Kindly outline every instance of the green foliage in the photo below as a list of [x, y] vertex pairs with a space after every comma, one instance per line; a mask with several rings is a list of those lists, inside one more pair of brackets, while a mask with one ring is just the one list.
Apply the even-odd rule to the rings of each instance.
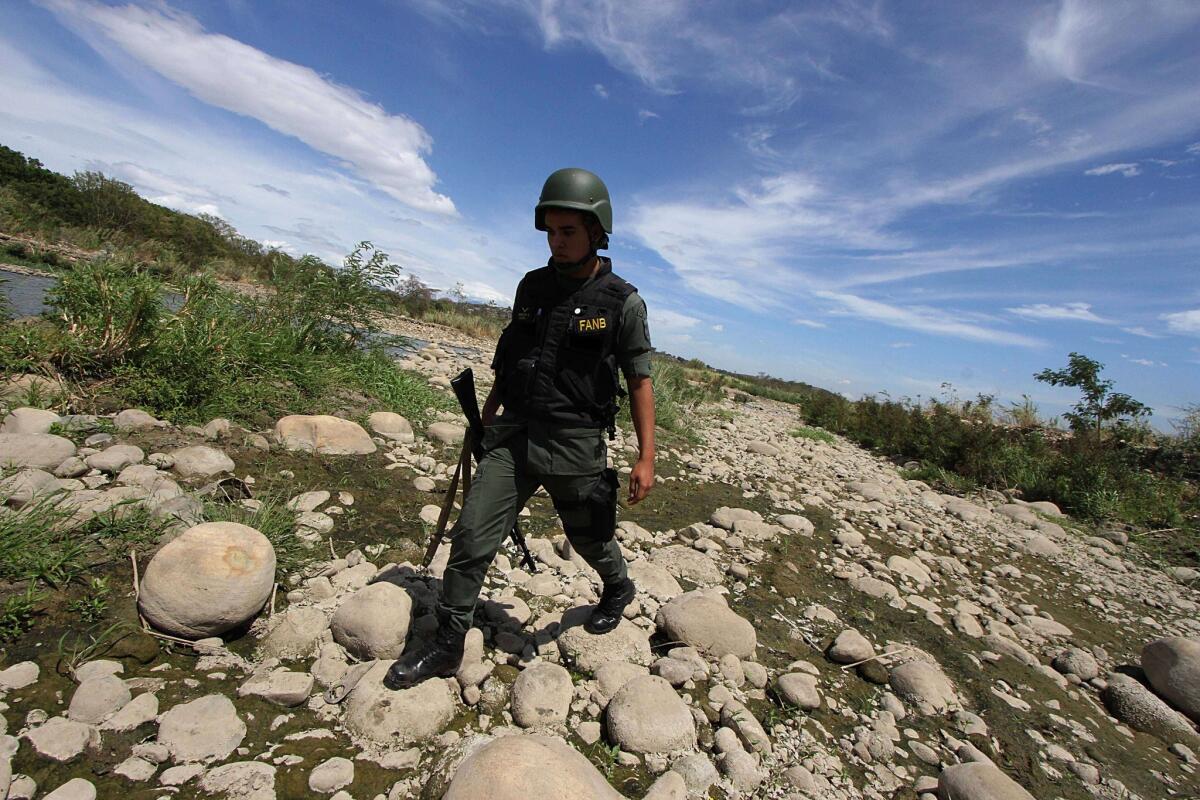
[[835, 443], [836, 437], [827, 431], [806, 426], [790, 431], [790, 435], [796, 438], [800, 438], [828, 443]]
[[153, 344], [159, 321], [163, 314], [162, 285], [159, 279], [134, 265], [117, 260], [101, 259], [68, 271], [47, 293], [45, 302], [56, 311], [63, 327], [70, 335], [62, 340], [65, 348], [54, 357], [65, 369], [85, 373], [109, 369], [118, 363], [137, 358]]
[[1076, 352], [1069, 353], [1067, 368], [1056, 370], [1046, 369], [1034, 375], [1035, 379], [1056, 386], [1066, 386], [1080, 389], [1083, 397], [1066, 416], [1073, 430], [1082, 431], [1094, 429], [1098, 440], [1106, 423], [1129, 422], [1149, 414], [1150, 409], [1127, 394], [1112, 392], [1113, 380], [1099, 378], [1104, 365]]
[[67, 604], [67, 610], [84, 622], [89, 624], [97, 621], [103, 617], [107, 609], [108, 600], [111, 591], [106, 578], [102, 577], [93, 577], [88, 583], [85, 594]]
[[22, 593], [7, 596], [0, 605], [0, 642], [8, 642], [16, 639], [31, 627], [33, 619], [37, 612], [36, 607], [45, 597], [31, 585]]
[[376, 250], [370, 242], [363, 241], [346, 257], [342, 268], [335, 271], [314, 257], [307, 256], [297, 261], [279, 259], [273, 262], [269, 281], [275, 292], [263, 306], [263, 313], [273, 326], [292, 329], [296, 352], [347, 351], [379, 331], [375, 316], [389, 310], [391, 303], [382, 290], [391, 289], [398, 283], [401, 267], [390, 262], [386, 253]]

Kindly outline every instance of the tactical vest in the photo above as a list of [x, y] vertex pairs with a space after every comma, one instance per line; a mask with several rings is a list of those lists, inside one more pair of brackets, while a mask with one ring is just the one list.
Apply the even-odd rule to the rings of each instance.
[[610, 260], [604, 258], [598, 275], [575, 292], [564, 294], [551, 265], [527, 273], [519, 285], [514, 302], [513, 318], [500, 337], [494, 362], [504, 407], [520, 414], [571, 427], [611, 428], [623, 394], [618, 379], [616, 351], [623, 304], [636, 288], [611, 272]]

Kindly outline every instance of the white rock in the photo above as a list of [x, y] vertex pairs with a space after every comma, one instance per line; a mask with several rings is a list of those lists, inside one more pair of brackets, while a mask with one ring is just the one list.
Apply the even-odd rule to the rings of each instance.
[[35, 468], [47, 470], [53, 470], [61, 463], [75, 454], [76, 448], [71, 440], [60, 436], [48, 434], [18, 434], [0, 433], [0, 468]]
[[199, 787], [207, 794], [219, 795], [229, 800], [275, 800], [275, 767], [269, 764], [253, 761], [249, 762], [237, 762], [221, 765], [205, 772], [199, 783]]
[[9, 434], [48, 434], [52, 426], [61, 422], [61, 417], [55, 412], [39, 408], [19, 407], [11, 411], [4, 419], [0, 427], [0, 433]]
[[323, 762], [313, 769], [308, 778], [308, 785], [310, 790], [323, 794], [330, 794], [353, 783], [355, 770], [353, 762], [343, 757], [332, 757]]
[[385, 659], [372, 664], [345, 702], [345, 726], [353, 733], [377, 743], [392, 746], [404, 746], [429, 740], [443, 732], [453, 719], [456, 711], [455, 698], [444, 679], [431, 679], [409, 689], [391, 692], [382, 685], [382, 680], [392, 662]]
[[1175, 636], [1157, 639], [1146, 645], [1141, 653], [1141, 664], [1151, 685], [1157, 693], [1196, 721], [1200, 721], [1200, 639]]
[[791, 705], [796, 706], [804, 710], [813, 710], [819, 708], [821, 704], [821, 698], [817, 687], [818, 682], [816, 677], [805, 673], [794, 672], [779, 676], [776, 682], [776, 688], [781, 698]]
[[161, 715], [157, 741], [167, 747], [172, 759], [178, 763], [219, 761], [228, 758], [241, 743], [247, 731], [245, 723], [240, 719], [232, 702], [225, 695], [211, 694], [187, 703], [176, 705]]
[[59, 480], [51, 473], [38, 469], [26, 469], [0, 482], [0, 501], [15, 508], [20, 508], [61, 491]]
[[292, 497], [286, 504], [287, 508], [299, 512], [310, 512], [315, 510], [322, 505], [329, 501], [331, 495], [330, 491], [320, 490], [306, 492]]
[[484, 741], [461, 762], [442, 800], [567, 800], [622, 800], [622, 798], [582, 753], [558, 739], [539, 735], [524, 734], [505, 736]]
[[392, 412], [373, 412], [368, 419], [368, 424], [372, 431], [389, 440], [404, 443], [413, 442], [415, 438], [413, 428], [407, 419], [400, 415]]
[[259, 650], [264, 657], [274, 657], [282, 659], [308, 658], [316, 648], [324, 633], [330, 626], [329, 619], [324, 611], [310, 606], [289, 606], [283, 614], [277, 615], [281, 618], [259, 644]]
[[628, 563], [628, 575], [634, 582], [638, 590], [646, 593], [660, 602], [666, 602], [683, 593], [683, 589], [667, 569], [657, 564], [644, 560]]
[[889, 680], [892, 689], [902, 698], [914, 704], [920, 713], [926, 715], [941, 714], [962, 706], [961, 702], [951, 682], [938, 665], [927, 661], [917, 660], [902, 664], [890, 671]]
[[812, 522], [802, 516], [794, 514], [784, 514], [777, 518], [778, 523], [791, 531], [806, 535], [814, 533], [815, 527]]
[[211, 522], [192, 527], [164, 546], [150, 561], [143, 576], [138, 604], [140, 611], [156, 628], [178, 636], [199, 638], [221, 634], [242, 624], [257, 614], [269, 600], [275, 580], [275, 552], [269, 540], [255, 529], [234, 522]]
[[89, 745], [98, 745], [99, 739], [92, 727], [84, 723], [69, 720], [63, 717], [52, 717], [40, 726], [31, 730], [24, 735], [30, 742], [36, 752], [44, 757], [63, 762], [71, 761], [80, 756]]
[[275, 436], [285, 449], [334, 455], [370, 454], [376, 451], [376, 445], [362, 427], [351, 421], [329, 415], [291, 415], [280, 419], [275, 426]]
[[835, 639], [827, 653], [828, 657], [837, 664], [848, 664], [862, 661], [875, 655], [874, 646], [861, 633], [854, 629], [848, 629], [842, 631]]
[[159, 706], [157, 696], [151, 692], [146, 692], [135, 697], [99, 726], [100, 731], [128, 732], [152, 721], [158, 716]]
[[729, 654], [748, 659], [753, 658], [756, 645], [756, 633], [752, 624], [734, 612], [723, 602], [701, 591], [693, 591], [682, 594], [659, 609], [655, 622], [672, 640], [683, 642], [714, 657], [719, 657]]
[[157, 771], [156, 765], [139, 757], [130, 757], [113, 768], [113, 773], [132, 781], [139, 782], [148, 781]]
[[957, 800], [1035, 800], [1031, 794], [992, 764], [984, 762], [970, 762], [947, 767], [940, 775], [938, 781], [938, 795], [942, 798]]
[[334, 640], [359, 659], [398, 658], [405, 646], [411, 619], [412, 602], [406, 590], [382, 580], [358, 590], [341, 604], [333, 616], [330, 625]]
[[169, 454], [174, 460], [174, 470], [184, 477], [210, 477], [235, 470], [235, 463], [225, 453], [218, 449], [203, 445], [195, 445], [176, 450]]
[[44, 796], [42, 800], [95, 800], [97, 796], [97, 790], [92, 783], [82, 778], [73, 778]]
[[428, 426], [426, 430], [426, 434], [429, 438], [444, 444], [461, 444], [465, 436], [465, 427], [456, 423], [440, 422], [435, 422]]
[[570, 609], [564, 613], [561, 625], [561, 632], [557, 640], [560, 653], [565, 663], [572, 665], [584, 672], [593, 673], [603, 664], [613, 661], [620, 661], [647, 666], [652, 660], [648, 633], [628, 620], [622, 619], [614, 630], [602, 635], [594, 635], [584, 631], [583, 624], [591, 615], [592, 607], [584, 606]]
[[40, 674], [40, 669], [37, 663], [32, 661], [20, 662], [0, 671], [0, 691], [7, 692], [19, 690], [36, 683]]
[[145, 457], [144, 452], [137, 446], [117, 444], [109, 447], [98, 453], [89, 456], [84, 460], [90, 468], [99, 470], [105, 473], [115, 475], [130, 465], [141, 463]]
[[156, 427], [163, 427], [166, 423], [158, 420], [146, 412], [139, 409], [127, 409], [118, 413], [114, 418], [113, 423], [118, 431], [126, 431], [141, 430]]
[[279, 669], [266, 673], [255, 674], [238, 688], [238, 697], [259, 696], [273, 703], [286, 707], [296, 706], [304, 703], [312, 692], [314, 677], [308, 673], [293, 672], [283, 669]]
[[518, 676], [511, 689], [511, 703], [513, 719], [516, 724], [524, 728], [565, 723], [573, 695], [573, 688], [570, 674], [560, 665], [548, 662], [544, 662], [523, 670]]
[[627, 751], [639, 753], [668, 752], [695, 748], [697, 739], [695, 721], [688, 707], [667, 681], [657, 676], [649, 675], [635, 678], [624, 685], [614, 696], [607, 707], [607, 726], [609, 738]]
[[1101, 697], [1113, 716], [1135, 729], [1154, 735], [1169, 744], [1179, 742], [1195, 745], [1199, 739], [1195, 729], [1184, 715], [1174, 710], [1134, 678], [1124, 674], [1114, 672], [1107, 675], [1106, 686], [1101, 693]]
[[94, 725], [102, 722], [117, 712], [133, 698], [124, 681], [114, 675], [96, 677], [83, 681], [76, 689], [69, 704], [68, 717], [72, 720]]

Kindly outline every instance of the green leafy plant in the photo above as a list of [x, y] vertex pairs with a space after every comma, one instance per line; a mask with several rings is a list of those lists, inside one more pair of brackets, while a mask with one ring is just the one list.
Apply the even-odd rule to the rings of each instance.
[[796, 438], [801, 438], [828, 443], [832, 443], [836, 442], [836, 437], [827, 431], [811, 427], [805, 426], [791, 431], [790, 435]]
[[7, 596], [0, 605], [0, 642], [6, 642], [14, 640], [31, 627], [32, 621], [36, 613], [36, 605], [44, 599], [44, 595], [36, 590], [34, 586], [30, 584], [23, 593]]
[[1083, 396], [1065, 416], [1073, 429], [1080, 432], [1094, 429], [1097, 442], [1100, 438], [1104, 425], [1124, 421], [1131, 422], [1149, 414], [1151, 410], [1143, 404], [1126, 394], [1113, 392], [1113, 380], [1100, 378], [1103, 364], [1073, 351], [1068, 357], [1068, 366], [1057, 370], [1045, 369], [1035, 374], [1035, 379], [1052, 385], [1078, 388]]
[[92, 623], [102, 618], [107, 609], [110, 590], [106, 577], [94, 577], [88, 581], [86, 593], [81, 597], [68, 603], [67, 610], [76, 615], [85, 623]]

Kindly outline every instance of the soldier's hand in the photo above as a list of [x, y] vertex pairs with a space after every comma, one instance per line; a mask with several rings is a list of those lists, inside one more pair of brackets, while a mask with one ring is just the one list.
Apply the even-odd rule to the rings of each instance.
[[644, 499], [654, 485], [654, 466], [652, 461], [646, 460], [639, 460], [633, 468], [630, 474], [629, 484], [628, 503], [633, 506]]

